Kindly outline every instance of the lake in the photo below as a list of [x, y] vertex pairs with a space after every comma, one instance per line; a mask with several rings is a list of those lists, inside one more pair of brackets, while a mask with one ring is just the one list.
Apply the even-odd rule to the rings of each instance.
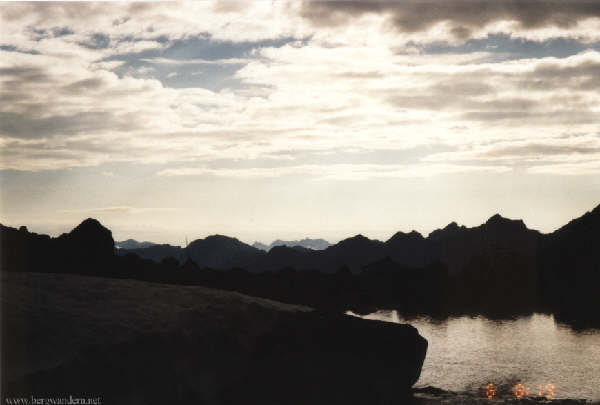
[[553, 316], [537, 314], [512, 320], [490, 320], [483, 317], [460, 317], [439, 321], [424, 317], [405, 320], [395, 311], [380, 311], [363, 317], [364, 318], [411, 324], [428, 340], [429, 346], [421, 376], [415, 387], [432, 386], [451, 391], [472, 393], [483, 396], [485, 384], [493, 383], [499, 396], [511, 396], [514, 386], [519, 382], [528, 387], [530, 396], [536, 396], [540, 388], [544, 392], [553, 386], [556, 398], [576, 398], [596, 401], [600, 399], [600, 329], [577, 331], [555, 322]]

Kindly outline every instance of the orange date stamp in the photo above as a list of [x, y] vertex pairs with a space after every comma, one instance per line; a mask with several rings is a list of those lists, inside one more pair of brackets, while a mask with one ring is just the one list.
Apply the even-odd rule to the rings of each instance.
[[[518, 382], [512, 387], [511, 392], [516, 399], [521, 399], [526, 398], [530, 396], [532, 392], [536, 394], [536, 397], [540, 398], [553, 399], [555, 396], [555, 388], [554, 384], [550, 383], [544, 384], [538, 384], [533, 391], [530, 386], [528, 386], [522, 382]], [[497, 394], [497, 388], [494, 383], [490, 382], [484, 387], [485, 396], [491, 400], [495, 398]]]

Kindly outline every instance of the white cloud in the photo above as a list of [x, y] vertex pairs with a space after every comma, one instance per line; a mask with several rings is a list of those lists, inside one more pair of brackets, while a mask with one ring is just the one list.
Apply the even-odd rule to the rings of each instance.
[[[563, 133], [596, 134], [599, 112], [600, 53], [590, 50], [571, 57], [492, 62], [488, 53], [422, 55], [405, 45], [416, 36], [421, 42], [442, 38], [453, 26], [444, 20], [402, 35], [385, 27], [386, 15], [367, 14], [350, 23], [316, 29], [311, 20], [302, 17], [299, 4], [256, 2], [230, 7], [208, 2], [164, 4], [113, 4], [11, 5], [0, 8], [4, 21], [0, 30], [1, 41], [22, 51], [34, 51], [40, 54], [0, 51], [1, 143], [3, 147], [0, 168], [28, 170], [56, 169], [123, 161], [198, 165], [217, 160], [269, 159], [290, 150], [307, 150], [317, 153], [339, 150], [397, 150], [440, 145], [457, 151], [426, 156], [421, 164], [403, 164], [394, 167], [338, 166], [329, 173], [321, 167], [299, 165], [274, 169], [198, 169], [200, 174], [257, 177], [298, 173], [324, 178], [367, 178], [371, 176], [435, 175], [444, 172], [503, 170], [518, 160], [541, 162], [557, 159], [556, 146], [565, 149], [569, 158], [590, 156], [598, 141], [567, 138], [557, 141]], [[243, 86], [214, 92], [201, 88], [169, 88], [153, 77], [155, 71], [145, 66], [120, 76], [112, 71], [123, 63], [105, 59], [118, 54], [165, 48], [172, 40], [208, 33], [213, 40], [249, 41], [290, 36], [309, 39], [279, 47], [264, 47], [253, 52], [250, 58], [177, 60], [166, 58], [141, 59], [159, 65], [186, 64], [241, 65], [235, 76]], [[517, 29], [517, 34], [542, 39], [556, 36], [593, 38], [596, 19], [582, 19], [575, 27], [515, 26], [515, 21], [494, 20], [473, 28], [469, 35], [480, 36]], [[96, 49], [80, 45], [92, 40], [99, 33], [106, 44]], [[497, 165], [468, 164], [469, 160], [503, 161]], [[55, 36], [56, 27], [67, 27], [67, 35]], [[181, 169], [167, 169], [163, 174], [181, 173]]]
[[110, 214], [114, 215], [127, 214], [139, 214], [151, 212], [165, 212], [174, 211], [174, 208], [148, 207], [115, 206], [107, 206], [109, 207], [87, 208], [78, 209], [62, 210], [57, 211], [62, 214], [87, 214], [91, 215], [100, 214]]
[[320, 180], [333, 180], [356, 181], [385, 178], [428, 177], [444, 174], [452, 174], [477, 172], [500, 173], [511, 171], [510, 167], [504, 166], [485, 166], [442, 164], [389, 165], [365, 164], [330, 164], [326, 165], [306, 165], [268, 168], [248, 168], [244, 169], [188, 167], [165, 169], [156, 174], [160, 176], [214, 176], [253, 179], [281, 177], [295, 175], [304, 176]]

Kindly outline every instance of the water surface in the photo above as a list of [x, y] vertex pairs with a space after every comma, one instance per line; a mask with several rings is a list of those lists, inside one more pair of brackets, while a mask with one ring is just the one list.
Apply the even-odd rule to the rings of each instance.
[[530, 389], [530, 394], [535, 395], [540, 385], [554, 384], [556, 398], [577, 398], [597, 401], [600, 397], [600, 329], [575, 331], [568, 327], [555, 323], [553, 316], [537, 314], [512, 320], [490, 320], [483, 317], [459, 317], [441, 321], [435, 321], [425, 317], [405, 320], [395, 311], [380, 311], [364, 317], [394, 322], [409, 323], [417, 328], [419, 332], [429, 343], [427, 355], [420, 378], [415, 387], [435, 386], [446, 390], [479, 393], [489, 381], [508, 390], [520, 381]]

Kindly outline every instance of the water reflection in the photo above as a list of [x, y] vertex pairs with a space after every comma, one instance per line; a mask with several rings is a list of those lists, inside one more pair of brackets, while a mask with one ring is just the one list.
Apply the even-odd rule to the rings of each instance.
[[482, 317], [459, 317], [437, 322], [425, 317], [404, 320], [396, 311], [379, 311], [364, 318], [412, 324], [430, 343], [420, 379], [416, 386], [433, 386], [452, 391], [484, 392], [486, 385], [491, 382], [509, 391], [520, 382], [531, 388], [552, 384], [556, 398], [580, 398], [592, 400], [600, 400], [600, 330], [574, 331], [568, 327], [555, 323], [553, 316], [537, 314], [512, 320], [492, 320]]

